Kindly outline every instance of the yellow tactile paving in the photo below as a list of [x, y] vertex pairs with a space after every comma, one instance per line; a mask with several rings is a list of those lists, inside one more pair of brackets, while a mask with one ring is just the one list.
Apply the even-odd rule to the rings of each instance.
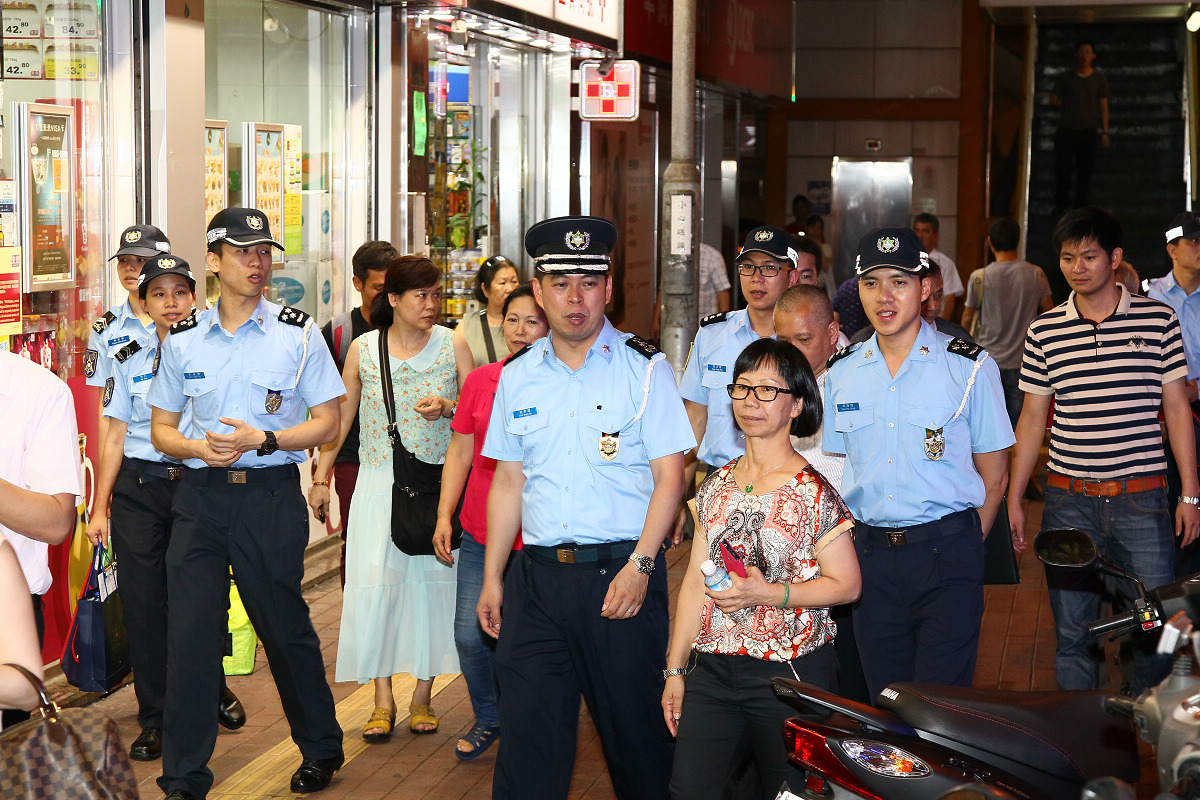
[[[295, 798], [290, 789], [290, 778], [302, 758], [290, 736], [208, 792], [208, 800], [261, 800], [267, 798]], [[374, 708], [374, 687], [369, 682], [336, 705], [337, 718], [346, 735], [344, 742], [346, 764], [370, 746], [358, 733], [363, 723]], [[417, 681], [411, 675], [393, 677], [393, 692], [395, 697], [410, 697]], [[450, 684], [457, 675], [439, 676], [434, 685], [434, 698]], [[398, 729], [406, 725], [409, 715], [406, 709], [398, 708], [396, 725]]]

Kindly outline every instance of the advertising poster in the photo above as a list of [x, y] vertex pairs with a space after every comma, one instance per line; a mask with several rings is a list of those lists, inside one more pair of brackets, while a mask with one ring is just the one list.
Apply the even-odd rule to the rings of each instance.
[[0, 247], [8, 247], [17, 245], [19, 241], [19, 233], [17, 224], [16, 201], [16, 180], [0, 180]]
[[218, 212], [228, 206], [227, 151], [227, 123], [223, 121], [206, 120], [205, 127], [205, 217], [206, 223]]
[[27, 271], [26, 288], [31, 292], [71, 287], [74, 281], [73, 239], [74, 217], [72, 158], [74, 152], [73, 135], [73, 108], [22, 103], [22, 143], [24, 147], [23, 172], [28, 179], [26, 199], [28, 210], [25, 234]]
[[6, 340], [8, 336], [19, 335], [22, 331], [21, 288], [21, 247], [0, 247], [0, 340]]
[[285, 244], [285, 255], [299, 255], [303, 250], [302, 234], [303, 170], [302, 127], [298, 125], [284, 125], [284, 150], [283, 155], [284, 183], [282, 244]]
[[[283, 126], [261, 123], [246, 123], [244, 130], [244, 174], [250, 178], [244, 181], [243, 198], [246, 205], [260, 210], [267, 219], [272, 236], [282, 243], [283, 231]], [[275, 258], [282, 259], [278, 253]]]

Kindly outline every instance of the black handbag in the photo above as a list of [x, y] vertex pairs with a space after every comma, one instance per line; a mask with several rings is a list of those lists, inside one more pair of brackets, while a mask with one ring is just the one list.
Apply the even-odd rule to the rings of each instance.
[[[423, 462], [405, 448], [396, 423], [396, 407], [391, 379], [386, 328], [379, 331], [380, 367], [383, 401], [388, 420], [387, 434], [393, 449], [393, 463], [394, 477], [392, 490], [391, 531], [392, 541], [398, 549], [410, 556], [434, 555], [433, 534], [436, 527], [443, 466]], [[460, 520], [463, 498], [461, 494], [452, 518], [451, 549], [459, 549], [463, 533]]]

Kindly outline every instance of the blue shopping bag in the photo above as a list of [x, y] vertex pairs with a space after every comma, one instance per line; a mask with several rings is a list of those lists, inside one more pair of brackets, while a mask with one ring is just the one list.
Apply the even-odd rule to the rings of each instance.
[[97, 546], [94, 551], [91, 567], [77, 603], [61, 657], [61, 667], [69, 683], [83, 691], [105, 693], [115, 690], [131, 672], [127, 636], [123, 620], [121, 596], [118, 589], [116, 563], [112, 556], [111, 543], [107, 549]]

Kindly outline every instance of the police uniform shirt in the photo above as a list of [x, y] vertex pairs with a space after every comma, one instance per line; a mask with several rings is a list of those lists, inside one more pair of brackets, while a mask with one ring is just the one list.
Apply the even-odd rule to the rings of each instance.
[[525, 544], [552, 545], [562, 543], [593, 544], [640, 538], [654, 482], [648, 461], [694, 448], [695, 440], [669, 365], [660, 355], [652, 359], [627, 344], [632, 335], [618, 332], [607, 320], [579, 370], [573, 371], [554, 356], [550, 338], [543, 338], [505, 366], [498, 385], [482, 455], [499, 461], [522, 462], [526, 480], [522, 496], [522, 536]]
[[87, 385], [104, 388], [112, 374], [116, 354], [123, 348], [135, 342], [142, 348], [150, 348], [157, 339], [153, 320], [144, 325], [133, 310], [127, 298], [93, 323], [89, 336], [88, 348], [84, 357], [84, 372]]
[[1180, 323], [1188, 366], [1188, 379], [1200, 378], [1200, 292], [1187, 293], [1177, 283], [1173, 274], [1169, 272], [1166, 276], [1150, 280], [1147, 296], [1171, 306], [1175, 311]]
[[823, 438], [825, 451], [848, 454], [842, 495], [857, 521], [886, 527], [922, 524], [971, 507], [981, 507], [985, 499], [985, 484], [973, 465], [972, 455], [1005, 449], [1015, 443], [995, 362], [977, 346], [941, 334], [922, 321], [914, 346], [893, 378], [879, 349], [875, 335], [832, 364], [826, 375]]
[[[128, 344], [118, 352], [112, 360], [111, 371], [102, 394], [103, 416], [127, 423], [127, 430], [123, 445], [124, 456], [150, 461], [178, 462], [155, 449], [150, 441], [151, 411], [147, 397], [152, 384], [160, 345], [155, 338], [151, 347], [143, 347], [136, 342]], [[180, 428], [188, 424], [186, 412]]]
[[700, 325], [679, 386], [679, 391], [684, 399], [706, 406], [708, 410], [705, 431], [698, 453], [698, 460], [707, 464], [720, 467], [745, 453], [744, 436], [735, 428], [731, 402], [726, 387], [733, 382], [733, 369], [737, 358], [745, 347], [760, 338], [750, 325], [747, 309], [727, 313], [723, 321]]
[[[305, 420], [307, 409], [346, 394], [344, 384], [314, 322], [301, 313], [260, 299], [250, 318], [231, 335], [221, 327], [217, 306], [173, 326], [162, 347], [159, 368], [149, 394], [150, 406], [181, 413], [190, 400], [192, 404], [191, 426], [179, 428], [188, 439], [203, 439], [206, 431], [229, 434], [233, 428], [218, 421], [220, 417], [240, 419], [256, 429], [277, 431], [294, 427]], [[305, 461], [306, 452], [281, 450], [263, 457], [250, 449], [233, 466], [243, 468], [274, 466]], [[280, 320], [281, 312], [293, 319], [304, 319], [303, 327]], [[183, 462], [194, 469], [208, 466], [198, 458]]]

